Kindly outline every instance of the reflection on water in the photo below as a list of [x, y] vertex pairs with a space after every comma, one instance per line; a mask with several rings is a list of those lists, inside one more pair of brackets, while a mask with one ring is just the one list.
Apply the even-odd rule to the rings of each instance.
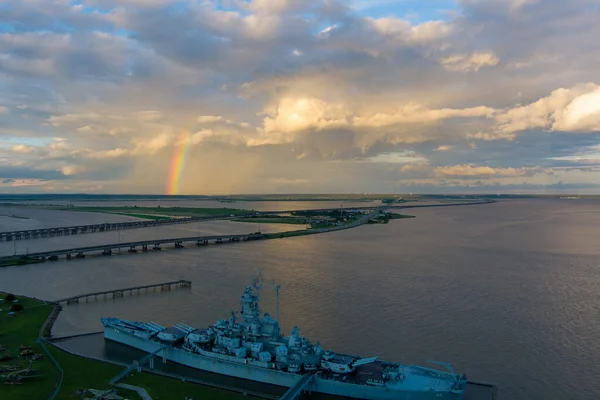
[[273, 312], [273, 295], [269, 278], [281, 283], [281, 319], [283, 330], [289, 332], [294, 324], [300, 326], [302, 334], [332, 350], [401, 361], [423, 363], [426, 359], [448, 360], [473, 379], [497, 382], [502, 399], [600, 399], [600, 389], [593, 369], [600, 358], [600, 270], [598, 266], [600, 226], [600, 201], [520, 200], [479, 206], [410, 210], [416, 218], [321, 235], [164, 252], [58, 262], [0, 269], [0, 288], [38, 297], [52, 299], [83, 292], [180, 279], [193, 280], [192, 290], [181, 289], [103, 300], [65, 307], [54, 332], [58, 335], [101, 330], [99, 316], [114, 316], [169, 324], [182, 321], [195, 326], [207, 326], [238, 306], [240, 292], [260, 268], [266, 279], [263, 309]]

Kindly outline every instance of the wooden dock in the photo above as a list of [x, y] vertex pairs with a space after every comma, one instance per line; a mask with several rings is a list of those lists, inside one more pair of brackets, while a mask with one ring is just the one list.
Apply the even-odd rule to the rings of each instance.
[[161, 283], [131, 287], [97, 292], [87, 293], [60, 299], [53, 302], [57, 304], [66, 303], [67, 305], [79, 303], [82, 298], [87, 300], [93, 297], [95, 300], [99, 296], [104, 296], [105, 298], [110, 295], [114, 298], [123, 297], [125, 293], [129, 292], [131, 295], [135, 291], [139, 292], [145, 290], [153, 289], [154, 290], [159, 289], [162, 291], [167, 290], [171, 290], [172, 287], [187, 288], [191, 288], [193, 282], [186, 280], [180, 280], [176, 281], [173, 281]]

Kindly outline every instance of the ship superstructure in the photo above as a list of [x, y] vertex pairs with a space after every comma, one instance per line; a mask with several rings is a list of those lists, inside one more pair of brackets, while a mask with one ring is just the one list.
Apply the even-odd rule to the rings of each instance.
[[318, 341], [314, 344], [299, 333], [299, 328], [294, 326], [289, 336], [281, 335], [278, 317], [278, 286], [276, 319], [262, 312], [259, 306], [260, 285], [246, 286], [241, 297], [239, 313], [231, 312], [229, 319], [221, 319], [206, 329], [197, 329], [182, 323], [167, 328], [152, 322], [146, 323], [129, 321], [116, 318], [101, 318], [106, 338], [149, 352], [154, 352], [164, 347], [163, 357], [170, 360], [190, 367], [231, 376], [282, 386], [291, 387], [306, 374], [316, 374], [310, 391], [365, 399], [462, 399], [467, 382], [465, 375], [455, 373], [451, 365], [446, 363], [436, 363], [448, 371], [419, 366], [380, 361], [378, 357], [364, 358], [323, 350]]

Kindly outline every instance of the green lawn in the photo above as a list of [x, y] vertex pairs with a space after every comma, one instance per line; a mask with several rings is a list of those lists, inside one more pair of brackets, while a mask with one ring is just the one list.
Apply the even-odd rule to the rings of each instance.
[[[18, 303], [24, 305], [24, 310], [17, 315], [13, 316], [8, 315], [8, 309], [11, 303], [0, 301], [0, 347], [5, 347], [12, 356], [18, 356], [20, 345], [31, 346], [35, 353], [44, 354], [40, 345], [36, 343], [40, 327], [52, 309], [52, 305], [46, 305], [42, 302], [33, 299], [17, 296]], [[14, 400], [45, 399], [51, 394], [59, 374], [55, 367], [47, 356], [42, 359], [32, 363], [32, 369], [38, 370], [41, 377], [24, 383], [20, 385], [5, 385], [0, 382], [0, 398]], [[0, 362], [0, 368], [7, 365], [19, 365], [26, 368], [30, 365], [27, 360], [17, 358], [10, 361]], [[1, 298], [5, 298], [5, 293], [0, 293]], [[1, 372], [0, 376], [8, 374], [8, 372]]]
[[[79, 399], [82, 397], [76, 392], [80, 389], [90, 389], [106, 390], [116, 388], [108, 383], [113, 377], [121, 372], [124, 367], [117, 365], [101, 362], [71, 355], [50, 345], [45, 345], [57, 361], [63, 370], [64, 374], [61, 389], [58, 394], [57, 399]], [[124, 395], [132, 399], [137, 399], [140, 397], [135, 393], [118, 388], [119, 395]]]
[[[186, 398], [191, 398], [195, 400], [199, 400], [203, 399], [210, 400], [232, 400], [257, 399], [253, 396], [246, 396], [238, 393], [200, 385], [169, 378], [165, 377], [160, 377], [147, 373], [139, 373], [135, 372], [132, 376], [129, 376], [120, 382], [145, 388], [150, 396], [155, 400], [167, 399], [182, 400]], [[155, 384], [157, 379], [161, 381], [160, 385]]]
[[13, 258], [7, 259], [0, 261], [0, 267], [4, 267], [13, 266], [19, 265], [34, 264], [42, 262], [42, 260], [30, 258], [23, 258], [20, 256], [18, 256]]

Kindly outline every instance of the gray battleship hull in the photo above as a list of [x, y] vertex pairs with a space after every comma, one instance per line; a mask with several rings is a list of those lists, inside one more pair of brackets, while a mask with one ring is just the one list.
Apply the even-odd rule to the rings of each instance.
[[[211, 358], [174, 347], [167, 347], [156, 356], [185, 366], [227, 376], [279, 386], [292, 387], [301, 379], [302, 375], [223, 360]], [[462, 400], [462, 395], [449, 392], [431, 391], [417, 391], [395, 390], [390, 388], [362, 385], [321, 378], [317, 376], [307, 389], [313, 392], [355, 398], [377, 400]], [[104, 338], [150, 353], [157, 351], [164, 345], [156, 341], [141, 338], [109, 326], [104, 326]]]

